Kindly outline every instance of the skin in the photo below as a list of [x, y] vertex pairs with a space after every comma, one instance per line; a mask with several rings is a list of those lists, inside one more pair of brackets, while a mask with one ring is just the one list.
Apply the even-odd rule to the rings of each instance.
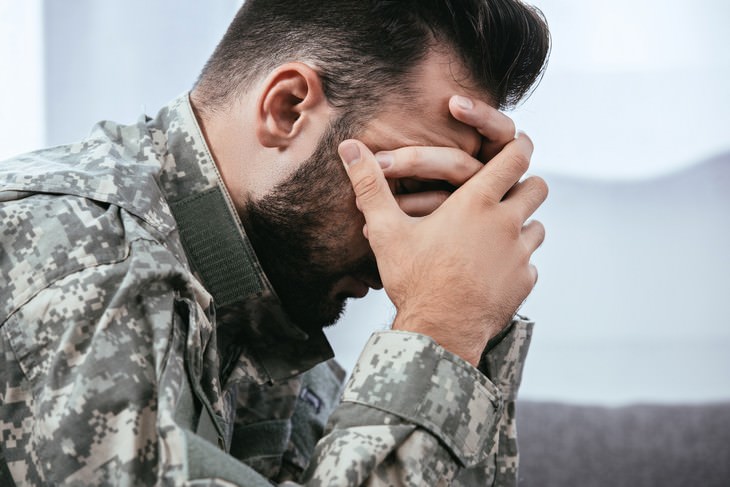
[[[346, 165], [331, 166], [337, 155], [320, 157], [328, 171], [327, 214], [319, 219], [328, 230], [318, 243], [321, 251], [311, 263], [323, 269], [332, 268], [333, 279], [319, 297], [336, 308], [348, 297], [362, 297], [369, 287], [383, 286], [398, 310], [393, 328], [426, 334], [446, 348], [475, 365], [487, 341], [507, 324], [511, 317], [533, 287], [538, 276], [528, 260], [545, 235], [539, 222], [524, 223], [545, 198], [548, 190], [542, 180], [534, 177], [518, 182], [528, 167], [533, 145], [524, 134], [515, 140], [512, 121], [480, 99], [479, 93], [464, 84], [465, 78], [447, 52], [433, 52], [416, 70], [413, 81], [420, 91], [415, 105], [404, 106], [396, 100], [386, 101], [381, 112], [353, 139], [339, 144], [339, 154]], [[304, 63], [288, 63], [276, 69], [224, 110], [205, 114], [194, 91], [190, 98], [220, 173], [245, 223], [247, 209], [286, 188], [304, 166], [318, 163], [310, 158], [338, 115], [327, 102], [316, 70]], [[366, 261], [376, 260], [379, 274], [363, 270]]]
[[425, 217], [411, 217], [400, 209], [374, 156], [362, 142], [355, 140], [344, 141], [340, 148], [360, 208], [367, 222], [367, 235], [375, 255], [383, 284], [397, 311], [392, 329], [416, 332], [430, 336], [441, 345], [476, 366], [489, 339], [499, 333], [537, 282], [537, 273], [529, 258], [544, 240], [544, 229], [538, 221], [525, 222], [546, 198], [547, 188], [543, 180], [534, 177], [518, 182], [529, 166], [532, 144], [527, 135], [520, 135], [433, 212]]

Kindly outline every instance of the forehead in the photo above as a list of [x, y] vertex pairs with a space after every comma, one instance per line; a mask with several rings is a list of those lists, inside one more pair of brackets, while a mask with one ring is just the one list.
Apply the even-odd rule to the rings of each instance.
[[464, 68], [449, 53], [433, 51], [416, 69], [410, 80], [411, 97], [390, 97], [383, 102], [383, 109], [366, 127], [362, 140], [373, 150], [390, 150], [406, 146], [438, 146], [458, 148], [473, 155], [477, 153], [481, 144], [481, 137], [476, 129], [456, 120], [449, 111], [449, 99], [454, 95], [462, 95], [488, 102], [485, 96], [469, 85], [469, 79]]

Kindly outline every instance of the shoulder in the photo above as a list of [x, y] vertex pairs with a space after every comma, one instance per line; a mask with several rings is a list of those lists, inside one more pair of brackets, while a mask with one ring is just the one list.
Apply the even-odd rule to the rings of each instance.
[[19, 198], [9, 201], [0, 201], [0, 219], [5, 225], [0, 237], [0, 278], [6, 283], [0, 291], [0, 323], [42, 290], [61, 279], [88, 269], [93, 270], [83, 274], [85, 279], [92, 279], [97, 283], [105, 279], [114, 281], [130, 274], [149, 277], [153, 274], [170, 275], [177, 269], [181, 272], [186, 272], [186, 261], [154, 226], [149, 225], [119, 206], [78, 196], [41, 193], [26, 193]]
[[0, 164], [0, 203], [11, 198], [16, 194], [39, 193], [75, 196], [120, 207], [166, 232], [172, 231], [175, 224], [158, 181], [162, 163], [155, 142], [143, 123], [125, 126], [109, 122], [101, 122], [94, 127], [89, 137], [77, 143], [47, 148], [15, 157]]

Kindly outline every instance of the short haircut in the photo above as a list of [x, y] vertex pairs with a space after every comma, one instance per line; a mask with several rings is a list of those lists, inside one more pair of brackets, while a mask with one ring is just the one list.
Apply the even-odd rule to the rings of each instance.
[[550, 35], [541, 11], [518, 0], [246, 0], [203, 70], [196, 85], [203, 111], [218, 111], [279, 65], [292, 61], [307, 62], [319, 72], [329, 104], [336, 108], [345, 110], [362, 123], [377, 112], [379, 104], [388, 94], [409, 95], [407, 77], [435, 46], [445, 46], [453, 51], [468, 71], [472, 86], [488, 95], [492, 104], [501, 109], [513, 107], [527, 96], [542, 75], [550, 49]]

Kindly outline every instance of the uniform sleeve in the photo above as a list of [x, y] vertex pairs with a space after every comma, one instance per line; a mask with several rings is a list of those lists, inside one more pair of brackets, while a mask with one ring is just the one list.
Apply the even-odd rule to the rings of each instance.
[[[212, 395], [196, 390], [211, 379], [201, 375], [211, 357], [206, 355], [205, 320], [193, 303], [183, 298], [161, 276], [145, 275], [137, 265], [108, 264], [73, 274], [42, 291], [4, 324], [0, 344], [2, 358], [0, 420], [5, 458], [16, 481], [21, 484], [170, 485], [220, 485], [267, 486], [269, 481], [195, 432], [215, 408], [198, 400]], [[422, 335], [399, 332], [382, 332], [373, 336], [363, 353], [332, 418], [326, 436], [318, 443], [305, 485], [447, 485], [468, 469], [479, 470], [501, 446], [498, 431], [509, 431], [509, 421], [503, 421], [503, 393], [484, 374]], [[496, 383], [509, 376], [508, 367], [494, 374]], [[110, 286], [109, 278], [116, 275], [115, 286]]]
[[485, 356], [492, 379], [457, 356], [440, 347], [424, 335], [392, 331], [374, 334], [364, 350], [343, 393], [342, 403], [331, 417], [327, 434], [319, 443], [307, 476], [308, 485], [320, 486], [329, 485], [512, 485], [509, 480], [516, 462], [516, 443], [512, 441], [514, 421], [513, 406], [528, 340], [530, 324], [517, 322], [512, 324], [506, 335]]
[[498, 420], [498, 438], [493, 446], [493, 450], [484, 462], [459, 472], [452, 485], [456, 486], [491, 485], [502, 487], [516, 487], [518, 483], [519, 459], [516, 418], [515, 412], [517, 395], [534, 325], [531, 321], [519, 316], [506, 328], [504, 333], [491, 341], [482, 357], [479, 368], [501, 392], [503, 403], [502, 412]]
[[[135, 219], [110, 207], [88, 205], [51, 220], [65, 226], [37, 246], [24, 241], [25, 233], [3, 237], [10, 286], [0, 290], [5, 303], [18, 303], [0, 326], [0, 431], [4, 460], [18, 485], [215, 485], [268, 486], [270, 481], [224, 451], [226, 423], [221, 402], [215, 333], [198, 289], [173, 255], [141, 229]], [[435, 485], [453, 480], [468, 469], [479, 469], [501, 445], [497, 432], [506, 427], [500, 378], [510, 376], [499, 360], [489, 365], [489, 377], [421, 335], [395, 332], [377, 333], [368, 344], [330, 422], [328, 434], [320, 441], [304, 482], [308, 485]], [[64, 233], [76, 213], [81, 225], [111, 229], [99, 235], [90, 232]], [[99, 219], [89, 224], [92, 209]]]

